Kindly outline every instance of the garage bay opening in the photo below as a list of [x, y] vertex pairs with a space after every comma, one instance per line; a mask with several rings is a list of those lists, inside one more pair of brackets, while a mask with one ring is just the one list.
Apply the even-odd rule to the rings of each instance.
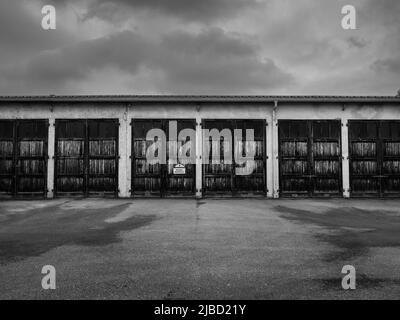
[[0, 120], [0, 197], [16, 197], [23, 198], [46, 197], [47, 189], [47, 162], [48, 120]]
[[132, 121], [132, 195], [138, 197], [142, 196], [149, 197], [171, 197], [175, 196], [184, 197], [195, 197], [195, 181], [196, 167], [195, 163], [196, 147], [195, 137], [191, 132], [195, 133], [196, 123], [194, 119], [142, 119]]
[[[265, 196], [266, 192], [266, 171], [265, 132], [266, 122], [263, 120], [219, 120], [203, 120], [203, 130], [213, 131], [218, 132], [218, 137], [215, 137], [211, 134], [205, 137], [203, 132], [203, 195], [216, 196]], [[249, 170], [242, 170], [250, 163]]]
[[60, 196], [103, 196], [118, 197], [118, 120], [112, 119], [90, 120], [78, 120], [56, 120], [56, 128], [55, 169], [55, 195]]
[[303, 196], [307, 197], [322, 196], [342, 196], [342, 176], [341, 172], [342, 168], [341, 139], [341, 122], [338, 120], [278, 120], [279, 132], [279, 173], [280, 195], [294, 197]]
[[350, 165], [350, 174], [351, 196], [400, 197], [400, 121], [392, 121], [384, 120], [380, 121], [368, 120], [354, 120], [349, 122], [349, 143]]

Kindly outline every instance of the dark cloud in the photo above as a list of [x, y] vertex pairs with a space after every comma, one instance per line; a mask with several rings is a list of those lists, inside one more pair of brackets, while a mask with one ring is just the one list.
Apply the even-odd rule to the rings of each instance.
[[368, 45], [368, 41], [363, 38], [355, 36], [351, 36], [347, 38], [347, 42], [349, 46], [350, 47], [354, 47], [360, 49], [365, 47]]
[[31, 87], [42, 92], [48, 88], [51, 90], [56, 90], [63, 87], [68, 81], [84, 79], [91, 72], [97, 69], [102, 69], [106, 67], [114, 67], [129, 71], [133, 74], [137, 71], [141, 63], [145, 62], [146, 56], [149, 49], [149, 43], [141, 37], [131, 32], [128, 31], [97, 39], [84, 41], [74, 45], [50, 51], [44, 51], [27, 62], [21, 65], [6, 69], [2, 72], [9, 80], [13, 80], [17, 83], [25, 82], [27, 87]]
[[400, 75], [400, 57], [395, 57], [397, 58], [380, 59], [376, 60], [371, 66], [372, 69], [378, 72], [390, 72], [395, 73]]
[[28, 72], [34, 74], [40, 78], [54, 80], [63, 80], [66, 78], [80, 78], [84, 77], [86, 73], [94, 69], [100, 69], [109, 66], [119, 67], [130, 72], [135, 73], [140, 64], [146, 59], [149, 44], [145, 39], [130, 31], [126, 31], [97, 39], [84, 41], [75, 45], [51, 52], [45, 53], [37, 58], [32, 60], [28, 65]]
[[[330, 94], [389, 94], [398, 86], [400, 47], [400, 0], [352, 0], [357, 12], [357, 30], [342, 30], [340, 23], [342, 16], [339, 9], [347, 2], [311, 0], [286, 1], [278, 0], [15, 0], [1, 0], [0, 8], [0, 94], [81, 93], [226, 93]], [[57, 11], [57, 30], [45, 31], [41, 29], [41, 5], [54, 4]]]
[[378, 0], [380, 1], [373, 0], [369, 0], [363, 4], [360, 11], [366, 19], [365, 19], [364, 23], [373, 23], [374, 20], [385, 26], [391, 27], [394, 26], [400, 29], [400, 1], [396, 0]]
[[18, 56], [22, 54], [27, 54], [44, 50], [53, 49], [71, 42], [74, 37], [67, 34], [61, 26], [51, 32], [43, 30], [41, 26], [41, 7], [37, 5], [35, 14], [29, 11], [33, 9], [26, 6], [26, 2], [22, 1], [6, 0], [0, 0], [0, 53], [4, 55], [8, 54], [14, 57]]
[[[165, 52], [159, 57], [159, 61], [168, 76], [169, 81], [165, 81], [162, 85], [169, 90], [173, 89], [172, 82], [175, 86], [174, 91], [178, 90], [178, 93], [198, 91], [214, 93], [218, 92], [229, 93], [250, 92], [254, 90], [266, 92], [272, 88], [276, 88], [282, 85], [286, 86], [294, 81], [292, 76], [278, 68], [272, 59], [263, 59], [258, 56], [259, 49], [258, 45], [238, 35], [225, 34], [222, 30], [215, 28], [194, 36], [183, 32], [173, 34], [164, 38], [161, 47], [166, 48]], [[161, 62], [167, 57], [168, 63]]]
[[96, 16], [105, 19], [113, 19], [115, 16], [115, 12], [128, 9], [137, 10], [143, 10], [152, 13], [166, 14], [172, 16], [191, 21], [201, 21], [205, 22], [217, 19], [229, 17], [242, 13], [246, 8], [255, 8], [261, 4], [256, 0], [169, 0], [96, 0], [90, 4], [87, 14], [87, 18]]
[[[28, 87], [33, 87], [41, 92], [49, 88], [53, 91], [57, 88], [62, 89], [68, 81], [80, 80], [84, 79], [92, 72], [109, 67], [115, 68], [128, 73], [134, 78], [143, 67], [154, 72], [155, 76], [149, 80], [162, 91], [167, 91], [173, 93], [248, 93], [257, 90], [266, 90], [291, 83], [293, 80], [291, 76], [279, 69], [271, 59], [263, 59], [258, 56], [257, 46], [239, 36], [226, 33], [219, 29], [210, 29], [195, 35], [189, 33], [181, 32], [167, 35], [159, 41], [151, 41], [131, 31], [119, 32], [107, 37], [82, 42], [76, 45], [56, 50], [45, 52], [32, 59], [26, 64], [3, 71], [9, 80], [20, 83], [25, 82]], [[107, 82], [107, 78], [98, 80], [98, 82]]]
[[173, 16], [188, 21], [207, 22], [219, 19], [229, 18], [236, 15], [243, 14], [245, 9], [258, 8], [264, 6], [263, 1], [257, 0], [37, 0], [44, 4], [50, 4], [65, 7], [72, 6], [76, 4], [85, 4], [87, 11], [83, 16], [85, 20], [95, 17], [106, 20], [114, 21], [115, 19], [127, 18], [132, 15], [126, 15], [128, 9], [131, 14], [137, 11], [144, 11], [152, 14], [157, 13], [157, 14]]

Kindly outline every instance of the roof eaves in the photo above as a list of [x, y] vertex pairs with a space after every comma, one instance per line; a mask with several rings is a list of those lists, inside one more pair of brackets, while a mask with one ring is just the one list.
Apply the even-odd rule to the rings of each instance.
[[0, 102], [117, 102], [124, 102], [128, 103], [141, 102], [191, 102], [195, 103], [208, 102], [252, 102], [265, 103], [277, 101], [280, 102], [323, 102], [342, 103], [361, 102], [365, 103], [370, 102], [400, 102], [400, 97], [388, 96], [338, 96], [316, 95], [256, 95], [196, 95], [49, 95], [45, 96], [0, 96]]

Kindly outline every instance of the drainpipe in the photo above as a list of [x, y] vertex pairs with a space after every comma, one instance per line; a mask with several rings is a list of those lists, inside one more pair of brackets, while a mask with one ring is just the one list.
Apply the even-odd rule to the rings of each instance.
[[278, 142], [278, 127], [277, 116], [278, 102], [279, 101], [275, 100], [272, 115], [272, 167], [273, 189], [273, 197], [275, 198], [279, 198], [279, 175]]
[[203, 174], [202, 161], [203, 163], [202, 154], [203, 150], [202, 148], [203, 144], [202, 139], [202, 120], [200, 110], [201, 112], [201, 105], [197, 105], [196, 108], [196, 177], [195, 181], [196, 187], [196, 198], [198, 199], [202, 198], [202, 194], [203, 192], [202, 188], [203, 182], [202, 183]]
[[276, 99], [274, 102], [273, 112], [273, 116], [272, 114], [273, 117], [273, 121], [275, 124], [276, 120], [276, 115], [278, 106], [278, 102]]

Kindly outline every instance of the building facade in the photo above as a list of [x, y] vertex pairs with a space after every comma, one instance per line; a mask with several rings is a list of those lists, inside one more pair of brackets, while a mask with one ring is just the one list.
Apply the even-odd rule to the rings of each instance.
[[[78, 196], [131, 197], [267, 197], [400, 197], [400, 97], [349, 96], [28, 96], [2, 96], [0, 100], [0, 198], [45, 198]], [[152, 129], [163, 130], [166, 141], [176, 141], [175, 148], [169, 148], [165, 154], [165, 163], [153, 164], [146, 158], [146, 152], [154, 141], [149, 141], [147, 134]], [[226, 144], [226, 136], [236, 136], [236, 132], [245, 132], [249, 129], [254, 133], [251, 146], [254, 166], [252, 171], [243, 175], [236, 169], [241, 166], [234, 155], [231, 162], [225, 160], [227, 155], [245, 154], [248, 150], [247, 137], [240, 134], [240, 148]], [[193, 141], [193, 162], [179, 163], [180, 147], [188, 140]], [[218, 129], [222, 137], [217, 149], [205, 139], [204, 130]], [[213, 157], [217, 154], [223, 159], [214, 165]], [[213, 151], [205, 154], [203, 149], [208, 148]]]

